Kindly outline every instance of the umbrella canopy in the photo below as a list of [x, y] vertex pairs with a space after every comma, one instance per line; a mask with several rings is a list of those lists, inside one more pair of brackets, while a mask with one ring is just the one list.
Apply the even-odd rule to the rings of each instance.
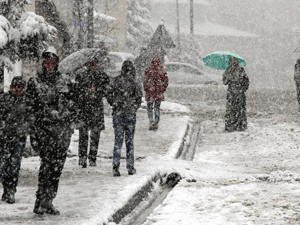
[[161, 23], [157, 28], [152, 37], [148, 46], [148, 47], [153, 48], [159, 47], [162, 46], [166, 48], [175, 48], [176, 46], [173, 41], [173, 40], [170, 35], [167, 31], [164, 25], [164, 24]]
[[110, 43], [114, 43], [114, 40], [111, 38], [107, 36], [103, 35], [95, 35], [95, 41], [98, 42]]
[[104, 47], [102, 48], [85, 48], [71, 54], [62, 61], [59, 66], [59, 71], [63, 74], [68, 74], [73, 77], [75, 72], [80, 69], [88, 62], [95, 58], [96, 58], [100, 61], [103, 61], [106, 57], [108, 53], [108, 49]]
[[203, 57], [203, 59], [204, 65], [218, 70], [225, 70], [228, 68], [229, 64], [228, 62], [230, 58], [234, 57], [238, 59], [239, 64], [241, 67], [245, 67], [246, 65], [245, 60], [240, 56], [236, 54], [226, 51], [216, 51]]

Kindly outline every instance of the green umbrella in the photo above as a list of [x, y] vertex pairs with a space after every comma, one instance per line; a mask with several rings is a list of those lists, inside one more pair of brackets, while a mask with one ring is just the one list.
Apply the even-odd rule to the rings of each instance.
[[218, 70], [225, 70], [228, 68], [229, 64], [228, 62], [230, 58], [234, 57], [238, 59], [239, 64], [241, 67], [245, 67], [246, 65], [245, 60], [240, 56], [236, 54], [226, 51], [216, 51], [203, 57], [203, 59], [204, 65]]

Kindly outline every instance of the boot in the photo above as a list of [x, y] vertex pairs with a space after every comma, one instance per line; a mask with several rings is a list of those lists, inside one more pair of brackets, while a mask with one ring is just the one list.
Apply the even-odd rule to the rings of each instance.
[[55, 208], [52, 203], [53, 202], [49, 202], [49, 206], [48, 204], [47, 208], [45, 212], [48, 214], [55, 215], [59, 215], [60, 213], [60, 211]]
[[128, 175], [134, 175], [136, 173], [136, 169], [134, 168], [128, 171]]
[[119, 168], [114, 166], [113, 169], [113, 175], [114, 177], [118, 177], [121, 176], [120, 171], [119, 173]]
[[6, 202], [11, 204], [15, 203], [15, 188], [7, 188], [6, 200], [5, 200]]
[[6, 201], [8, 193], [7, 194], [7, 190], [6, 186], [3, 185], [3, 194], [1, 199], [2, 201]]
[[155, 123], [153, 125], [153, 130], [157, 130], [158, 129], [158, 125], [159, 124]]
[[149, 126], [149, 130], [154, 130], [155, 123], [153, 121], [151, 122], [150, 120]]
[[86, 168], [87, 166], [87, 158], [85, 157], [81, 158], [79, 158], [79, 166], [82, 166], [82, 168]]
[[97, 165], [97, 161], [96, 163], [97, 159], [96, 156], [89, 155], [88, 159], [89, 157], [89, 166], [94, 167], [98, 166]]
[[89, 164], [91, 167], [96, 167], [97, 165], [96, 161], [90, 161]]
[[35, 202], [34, 208], [33, 211], [35, 214], [42, 215], [45, 213], [46, 209], [46, 208], [41, 207], [41, 202], [39, 198], [37, 198]]

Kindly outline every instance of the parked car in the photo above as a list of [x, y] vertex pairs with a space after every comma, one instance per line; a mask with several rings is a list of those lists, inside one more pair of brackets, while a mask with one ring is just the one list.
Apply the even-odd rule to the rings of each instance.
[[222, 76], [217, 74], [209, 74], [204, 72], [200, 69], [188, 63], [170, 62], [165, 62], [165, 67], [168, 73], [169, 81], [170, 84], [174, 84], [195, 85], [221, 85], [222, 83]]
[[108, 75], [108, 76], [113, 77], [120, 75], [122, 65], [125, 60], [129, 59], [132, 61], [134, 61], [135, 57], [134, 55], [130, 53], [120, 52], [109, 52], [108, 57], [107, 55], [108, 61], [108, 65], [106, 71]]
[[174, 62], [165, 62], [165, 66], [167, 71], [176, 72], [174, 71], [179, 72], [179, 71], [193, 73], [198, 75], [202, 75], [204, 74], [202, 70], [201, 70], [195, 66], [188, 63]]

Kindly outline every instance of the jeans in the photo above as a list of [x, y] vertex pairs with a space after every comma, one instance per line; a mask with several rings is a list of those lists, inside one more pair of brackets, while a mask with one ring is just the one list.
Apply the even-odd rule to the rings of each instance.
[[[161, 101], [155, 100], [150, 100], [152, 101], [147, 101], [147, 105], [148, 117], [151, 123], [153, 121], [157, 124], [159, 123], [160, 119], [160, 109]], [[155, 118], [153, 119], [153, 111], [154, 109], [155, 116], [154, 116]]]
[[21, 163], [22, 157], [26, 142], [26, 136], [24, 136], [19, 138], [15, 137], [16, 139], [12, 141], [6, 142], [3, 143], [3, 166], [2, 171], [3, 169], [2, 180], [3, 186], [7, 187], [8, 188], [12, 188], [16, 189], [18, 183], [20, 167], [21, 167]]
[[113, 167], [115, 167], [119, 168], [120, 164], [121, 155], [121, 151], [123, 143], [124, 137], [125, 135], [126, 153], [126, 167], [128, 171], [132, 171], [134, 168], [134, 136], [136, 121], [136, 114], [128, 114], [122, 113], [117, 115], [113, 115], [113, 123], [115, 138], [115, 140], [113, 152]]
[[[95, 127], [91, 129], [91, 136], [89, 156], [88, 157], [90, 161], [96, 162], [97, 156], [98, 148], [100, 137], [101, 130], [100, 127]], [[87, 126], [83, 126], [79, 128], [79, 158], [81, 159], [85, 159], [87, 158], [88, 142], [88, 134], [89, 130]]]

